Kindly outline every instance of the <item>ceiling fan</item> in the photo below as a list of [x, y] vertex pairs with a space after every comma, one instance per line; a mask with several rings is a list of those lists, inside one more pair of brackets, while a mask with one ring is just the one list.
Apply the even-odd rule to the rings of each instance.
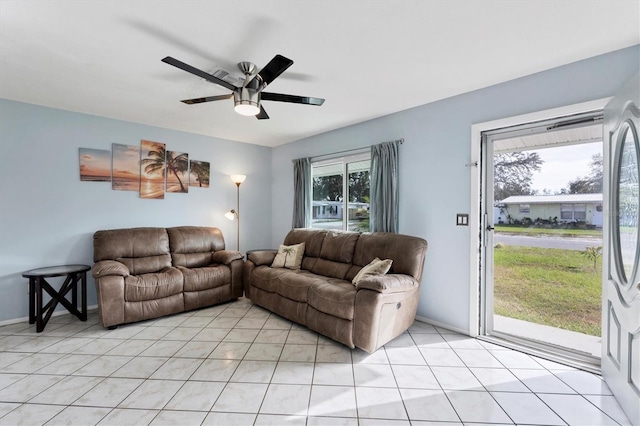
[[205, 72], [169, 56], [165, 57], [162, 61], [183, 70], [233, 91], [229, 94], [182, 100], [185, 104], [195, 104], [234, 98], [234, 110], [242, 115], [254, 116], [258, 119], [270, 119], [260, 101], [275, 101], [319, 106], [324, 103], [324, 99], [320, 98], [274, 93], [263, 91], [267, 86], [293, 64], [293, 61], [281, 55], [276, 55], [267, 65], [258, 72], [256, 66], [250, 62], [241, 62], [237, 65], [244, 75], [244, 81], [236, 80], [234, 84], [221, 78], [225, 74], [224, 70], [220, 77]]

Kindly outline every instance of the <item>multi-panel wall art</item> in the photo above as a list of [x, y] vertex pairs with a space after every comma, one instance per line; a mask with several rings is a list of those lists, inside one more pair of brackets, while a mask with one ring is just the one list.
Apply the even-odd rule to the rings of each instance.
[[146, 140], [142, 140], [140, 146], [123, 145], [114, 143], [111, 151], [85, 148], [79, 148], [80, 181], [112, 182], [112, 190], [135, 191], [139, 192], [141, 198], [163, 199], [165, 192], [180, 193], [189, 193], [189, 187], [209, 188], [210, 162], [190, 160], [188, 153], [166, 150], [166, 144]]

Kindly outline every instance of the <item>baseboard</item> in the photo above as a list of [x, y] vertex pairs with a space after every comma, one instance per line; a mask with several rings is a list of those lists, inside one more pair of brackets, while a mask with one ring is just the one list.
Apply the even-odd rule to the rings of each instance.
[[[10, 325], [12, 324], [29, 321], [28, 320], [28, 316], [23, 317], [0, 321], [0, 326]], [[52, 317], [54, 317], [62, 315], [69, 314], [69, 313], [66, 309], [62, 309], [53, 312]], [[87, 307], [88, 314], [90, 310], [94, 310], [98, 308], [98, 307], [97, 303], [96, 305], [91, 305]]]
[[419, 316], [417, 315], [415, 318], [416, 320], [441, 328], [465, 335], [469, 335], [469, 334], [468, 330], [461, 329], [450, 325], [448, 324], [441, 323], [425, 317]]

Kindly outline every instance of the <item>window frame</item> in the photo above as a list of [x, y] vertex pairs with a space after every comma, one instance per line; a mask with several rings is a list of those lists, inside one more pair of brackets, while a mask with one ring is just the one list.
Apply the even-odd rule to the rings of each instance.
[[[313, 204], [314, 200], [313, 188], [314, 172], [315, 168], [324, 166], [340, 164], [341, 166], [341, 172], [343, 177], [342, 182], [342, 230], [348, 230], [349, 218], [349, 193], [348, 164], [364, 161], [371, 161], [371, 153], [369, 149], [366, 152], [356, 153], [318, 160], [311, 160], [311, 204], [310, 208], [311, 216], [309, 227], [313, 229], [322, 229], [320, 228], [314, 228], [313, 224], [314, 208]], [[371, 204], [369, 203], [369, 209]]]
[[[587, 215], [587, 210], [588, 208], [587, 203], [561, 203], [561, 220], [580, 221], [586, 221]], [[575, 213], [579, 213], [584, 218], [578, 218]], [[563, 217], [563, 213], [569, 215], [570, 212], [570, 217]]]

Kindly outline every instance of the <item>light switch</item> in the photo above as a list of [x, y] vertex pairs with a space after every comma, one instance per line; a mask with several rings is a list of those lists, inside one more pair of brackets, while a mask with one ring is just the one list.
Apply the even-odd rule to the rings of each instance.
[[468, 226], [468, 219], [469, 215], [467, 214], [457, 214], [456, 217], [456, 225], [459, 226]]

